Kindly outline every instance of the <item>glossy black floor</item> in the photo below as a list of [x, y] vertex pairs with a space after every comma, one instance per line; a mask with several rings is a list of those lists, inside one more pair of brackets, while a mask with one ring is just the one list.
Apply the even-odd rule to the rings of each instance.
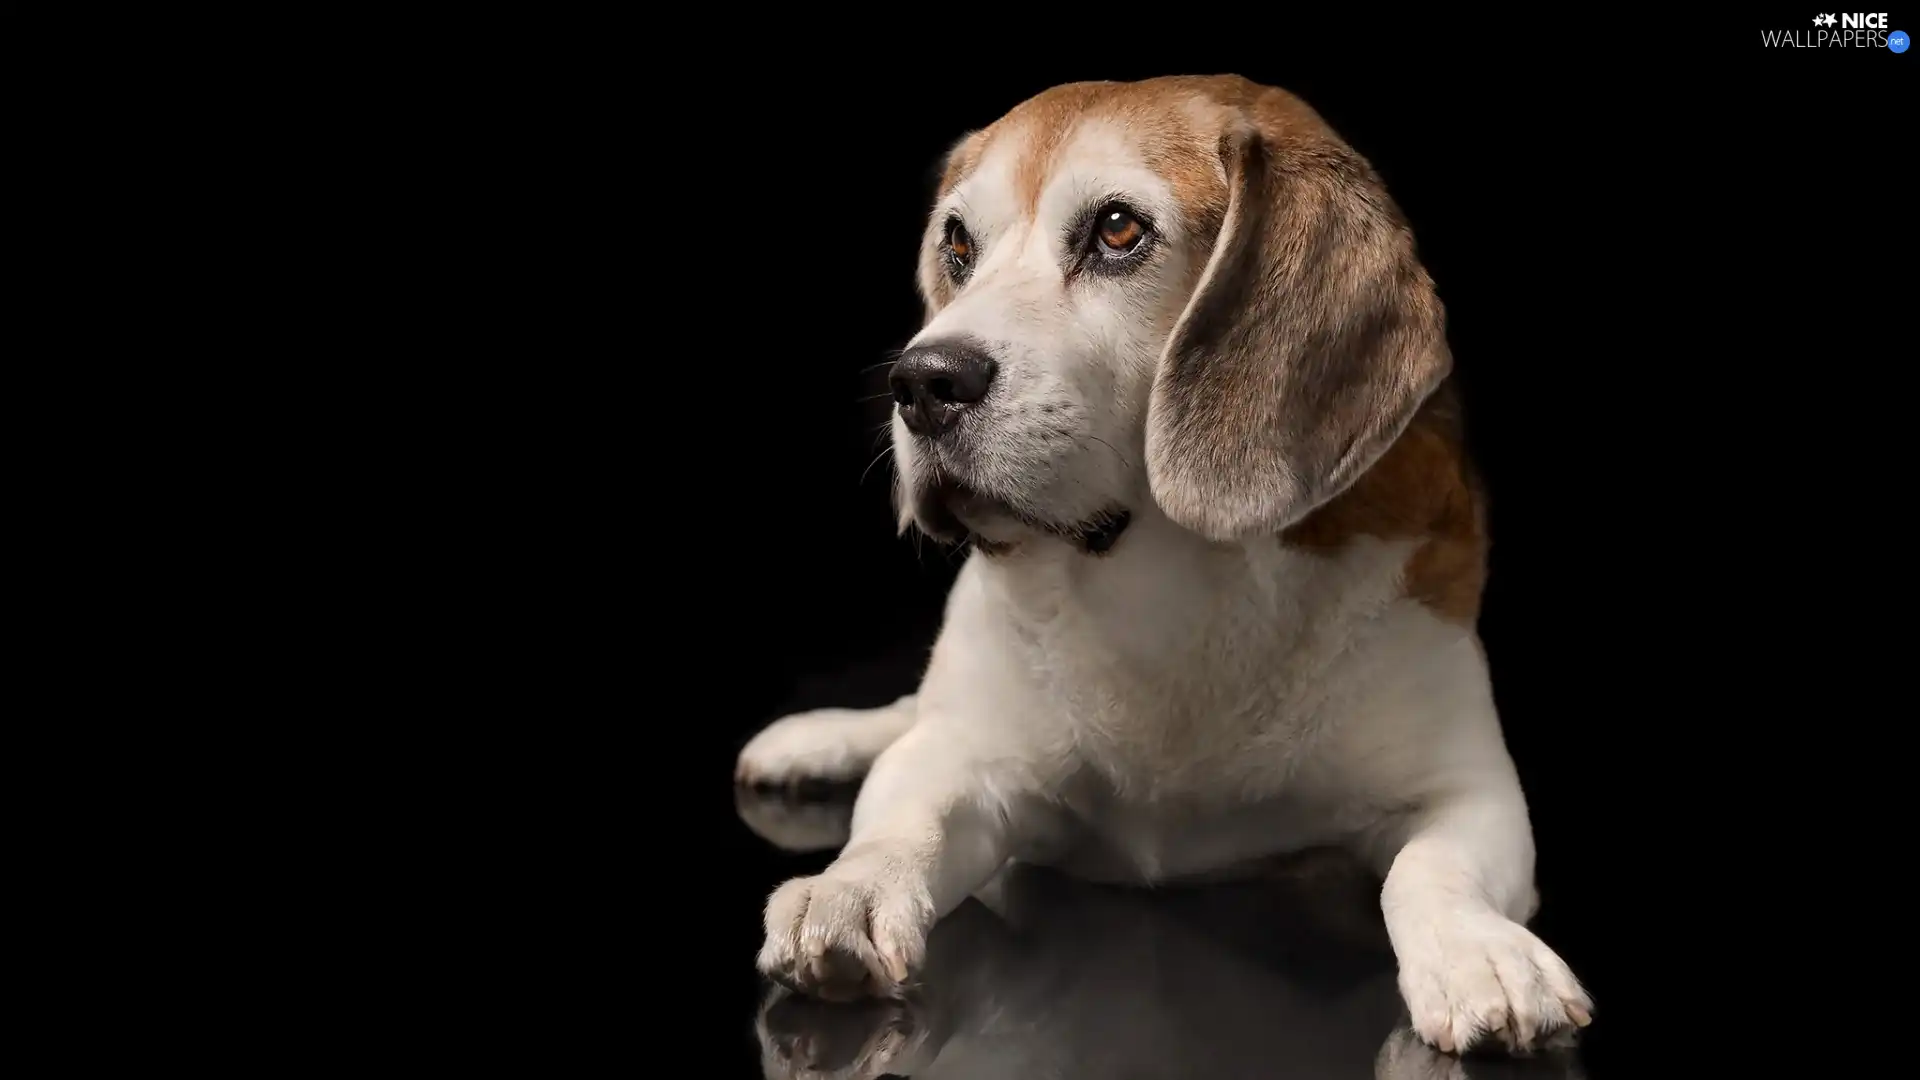
[[[907, 1001], [831, 1005], [746, 977], [759, 926], [741, 926], [729, 956], [754, 989], [739, 1000], [738, 1059], [743, 1074], [794, 1080], [871, 1080], [888, 1075], [931, 1078], [1298, 1077], [1325, 1078], [1564, 1078], [1593, 1076], [1572, 1037], [1532, 1057], [1439, 1054], [1412, 1036], [1396, 989], [1392, 956], [1374, 904], [1374, 885], [1338, 862], [1314, 859], [1276, 866], [1262, 880], [1150, 891], [1093, 886], [1041, 869], [1012, 867], [936, 927], [917, 992]], [[844, 837], [852, 793], [738, 790], [735, 797], [742, 828], [766, 847], [764, 885], [823, 867]]]

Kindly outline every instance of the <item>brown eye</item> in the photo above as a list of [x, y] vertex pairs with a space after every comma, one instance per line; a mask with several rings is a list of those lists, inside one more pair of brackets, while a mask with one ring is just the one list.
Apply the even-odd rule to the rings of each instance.
[[958, 220], [949, 223], [946, 241], [949, 252], [953, 258], [963, 264], [970, 260], [973, 252], [973, 246], [971, 236]]
[[1129, 212], [1116, 208], [1109, 208], [1101, 212], [1097, 220], [1096, 238], [1101, 248], [1106, 254], [1117, 256], [1127, 254], [1140, 244], [1146, 233], [1145, 226]]

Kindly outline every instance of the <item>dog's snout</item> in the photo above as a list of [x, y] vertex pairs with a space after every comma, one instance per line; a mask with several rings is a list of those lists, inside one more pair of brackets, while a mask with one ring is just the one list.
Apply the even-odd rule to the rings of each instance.
[[994, 360], [978, 347], [958, 342], [924, 344], [908, 350], [892, 367], [889, 382], [903, 421], [913, 433], [933, 438], [951, 429], [965, 408], [983, 400], [998, 368]]

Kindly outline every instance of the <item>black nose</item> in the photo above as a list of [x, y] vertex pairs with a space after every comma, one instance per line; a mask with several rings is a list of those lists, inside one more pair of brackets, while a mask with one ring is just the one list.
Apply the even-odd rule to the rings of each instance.
[[978, 347], [956, 341], [924, 344], [908, 350], [891, 368], [889, 382], [903, 421], [913, 433], [933, 438], [951, 429], [964, 409], [985, 397], [998, 367], [994, 360]]

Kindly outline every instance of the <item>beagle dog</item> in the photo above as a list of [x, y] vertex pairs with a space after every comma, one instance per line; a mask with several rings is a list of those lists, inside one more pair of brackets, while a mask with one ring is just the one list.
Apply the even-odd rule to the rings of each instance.
[[786, 882], [768, 900], [760, 969], [817, 997], [899, 993], [918, 973], [930, 929], [1011, 860], [1043, 864], [1096, 881], [1154, 883], [1234, 873], [1272, 855], [1342, 846], [1381, 878], [1380, 905], [1413, 1031], [1442, 1052], [1492, 1040], [1520, 1050], [1590, 1021], [1593, 1005], [1567, 964], [1525, 926], [1537, 907], [1529, 811], [1501, 729], [1475, 624], [1487, 565], [1483, 497], [1463, 447], [1441, 305], [1400, 212], [1369, 165], [1308, 106], [1287, 92], [1228, 76], [1064, 85], [1039, 94], [951, 149], [917, 265], [927, 321], [890, 371], [899, 522], [943, 542], [971, 544], [918, 692], [884, 709], [805, 713], [777, 721], [742, 750], [737, 776], [746, 783], [864, 777], [845, 846], [824, 873]]

